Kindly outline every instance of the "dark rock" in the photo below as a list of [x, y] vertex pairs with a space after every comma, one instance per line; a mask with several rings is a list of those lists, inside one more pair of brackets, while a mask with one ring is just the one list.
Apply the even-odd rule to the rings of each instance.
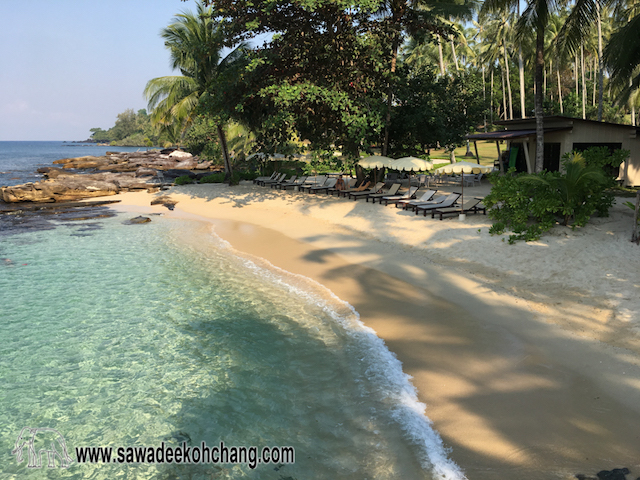
[[170, 181], [181, 176], [187, 175], [192, 178], [196, 179], [196, 174], [193, 172], [189, 170], [170, 169], [163, 172], [166, 180]]
[[132, 224], [142, 224], [151, 222], [151, 219], [147, 217], [139, 216], [137, 217], [135, 217], [129, 220], [127, 223]]

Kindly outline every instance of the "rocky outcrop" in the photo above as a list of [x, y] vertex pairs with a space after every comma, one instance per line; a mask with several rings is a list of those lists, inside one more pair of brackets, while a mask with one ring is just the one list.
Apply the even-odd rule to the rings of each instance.
[[44, 174], [50, 177], [46, 180], [39, 182], [1, 188], [2, 198], [6, 203], [25, 202], [54, 202], [71, 201], [86, 198], [113, 195], [117, 193], [148, 188], [159, 185], [158, 178], [153, 176], [136, 177], [134, 173], [116, 173], [80, 174], [60, 171], [52, 166], [52, 169]]
[[[90, 156], [60, 159], [53, 162], [56, 166], [39, 168], [38, 172], [46, 178], [44, 181], [0, 188], [0, 196], [6, 203], [25, 202], [55, 202], [70, 201], [90, 197], [104, 196], [133, 190], [158, 188], [180, 176], [187, 175], [196, 178], [197, 174], [192, 171], [197, 169], [201, 175], [222, 169], [209, 162], [201, 162], [199, 158], [189, 153], [173, 149], [159, 151], [155, 150], [139, 152], [108, 152], [103, 156], [96, 157]], [[78, 173], [78, 169], [87, 173]]]

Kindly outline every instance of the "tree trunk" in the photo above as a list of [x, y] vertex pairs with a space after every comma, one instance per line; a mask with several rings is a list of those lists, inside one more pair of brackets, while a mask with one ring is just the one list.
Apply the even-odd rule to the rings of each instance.
[[228, 182], [231, 186], [232, 180], [232, 174], [233, 174], [227, 146], [226, 137], [222, 124], [218, 123], [216, 126], [219, 139], [223, 155], [224, 162], [225, 168], [225, 182]]
[[578, 53], [576, 50], [575, 57], [575, 66], [574, 70], [575, 84], [576, 97], [579, 98], [579, 70], [580, 72], [579, 66]]
[[[387, 156], [388, 151], [389, 137], [389, 129], [391, 121], [391, 111], [392, 107], [393, 97], [392, 85], [389, 85], [387, 96], [387, 112], [385, 122], [384, 139], [382, 151], [382, 156]], [[394, 44], [393, 49], [391, 63], [391, 71], [392, 77], [395, 72], [397, 64], [398, 48], [397, 44]]]
[[561, 83], [560, 68], [559, 70], [560, 65], [558, 64], [557, 74], [558, 86], [558, 95], [560, 107], [560, 113], [562, 114], [564, 113], [563, 108], [563, 104], [561, 87]]
[[486, 109], [486, 85], [485, 72], [485, 68], [483, 64], [482, 69], [483, 91], [483, 102], [485, 107], [483, 115], [484, 131], [486, 134], [487, 130], [487, 126]]
[[506, 98], [505, 77], [505, 73], [504, 68], [501, 68], [502, 89], [503, 97], [503, 108], [504, 120], [507, 120], [507, 103]]
[[505, 38], [503, 36], [504, 58], [506, 70], [506, 77], [507, 87], [509, 102], [509, 119], [513, 121], [513, 109], [512, 94], [511, 90], [510, 81], [508, 61], [507, 53], [506, 42]]
[[437, 38], [438, 47], [439, 55], [439, 59], [440, 71], [441, 75], [445, 75], [445, 69], [444, 62], [442, 45], [441, 41], [441, 37], [438, 33]]
[[536, 129], [536, 149], [535, 170], [536, 174], [542, 172], [544, 164], [544, 130], [543, 91], [542, 89], [544, 64], [544, 29], [538, 25], [536, 32], [536, 58], [535, 81], [536, 86], [535, 105]]
[[[635, 92], [632, 92], [629, 99], [631, 115], [631, 122], [633, 126], [636, 126], [635, 103], [635, 99], [636, 95]], [[629, 85], [631, 88], [632, 84], [632, 80], [630, 77], [629, 81]]]
[[491, 79], [490, 94], [490, 123], [493, 124], [493, 108], [494, 88], [494, 73], [493, 68], [492, 66], [490, 78]]
[[452, 55], [453, 57], [456, 70], [457, 71], [459, 71], [459, 66], [457, 57], [454, 43], [453, 38], [453, 36], [450, 36], [450, 42], [452, 51]]
[[593, 89], [592, 106], [596, 106], [596, 99], [597, 85], [595, 79], [595, 74], [597, 70], [597, 58], [594, 57], [593, 62], [593, 69], [592, 73], [593, 81]]
[[519, 47], [518, 62], [519, 60], [519, 78], [520, 82], [521, 112], [521, 118], [526, 118], [525, 95], [524, 71], [522, 49], [523, 48]]
[[602, 121], [603, 111], [603, 56], [601, 20], [601, 11], [600, 2], [596, 1], [597, 18], [598, 38], [598, 82], [599, 86], [598, 109], [598, 121]]
[[586, 119], [586, 82], [585, 75], [584, 52], [584, 48], [582, 43], [580, 47], [581, 55], [582, 78], [582, 116], [583, 120]]

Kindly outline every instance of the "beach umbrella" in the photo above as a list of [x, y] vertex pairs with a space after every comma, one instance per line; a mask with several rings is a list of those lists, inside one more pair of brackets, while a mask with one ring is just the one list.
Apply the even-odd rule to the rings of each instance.
[[393, 163], [393, 159], [385, 156], [380, 156], [374, 155], [359, 160], [358, 164], [362, 167], [370, 169], [371, 168], [392, 168], [391, 165]]
[[441, 173], [450, 174], [452, 173], [461, 174], [462, 191], [461, 192], [461, 203], [464, 204], [464, 174], [470, 174], [489, 173], [493, 170], [493, 166], [480, 165], [480, 164], [461, 161], [447, 165], [446, 165], [435, 170], [435, 173]]
[[422, 159], [415, 157], [408, 156], [410, 157], [404, 157], [393, 161], [389, 168], [397, 170], [406, 171], [427, 171], [433, 168], [432, 162]]
[[378, 169], [381, 168], [389, 168], [393, 161], [393, 159], [385, 156], [380, 156], [374, 155], [364, 158], [365, 159], [360, 159], [358, 163], [361, 167], [371, 169], [371, 168], [375, 169], [374, 181], [377, 181]]

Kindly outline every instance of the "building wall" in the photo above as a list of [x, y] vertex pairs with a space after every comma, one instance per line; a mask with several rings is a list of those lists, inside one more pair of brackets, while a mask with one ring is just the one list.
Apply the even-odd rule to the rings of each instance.
[[[545, 134], [545, 143], [561, 143], [561, 157], [565, 154], [572, 151], [574, 143], [621, 143], [623, 149], [630, 151], [630, 157], [620, 168], [619, 178], [624, 180], [624, 186], [640, 186], [640, 138], [635, 135], [635, 127], [628, 128], [588, 122], [582, 122], [578, 120], [573, 122], [573, 129], [568, 131], [549, 132]], [[529, 141], [529, 152], [532, 168], [535, 168], [535, 138]], [[519, 124], [516, 128], [535, 128], [535, 121], [530, 124]], [[557, 125], [545, 123], [545, 127], [553, 127]]]

